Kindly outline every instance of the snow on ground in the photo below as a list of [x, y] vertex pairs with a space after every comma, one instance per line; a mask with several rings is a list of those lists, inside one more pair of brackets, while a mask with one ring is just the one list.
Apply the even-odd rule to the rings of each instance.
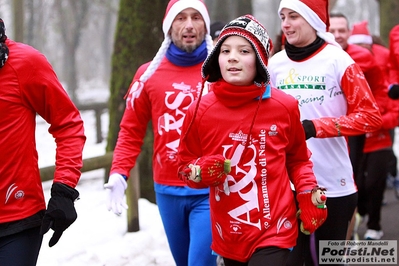
[[[76, 188], [80, 193], [80, 199], [74, 204], [78, 214], [78, 219], [66, 230], [57, 244], [51, 248], [47, 245], [53, 232], [51, 229], [44, 237], [37, 265], [42, 266], [95, 266], [128, 266], [153, 266], [157, 265], [168, 266], [175, 265], [171, 255], [158, 211], [157, 206], [144, 199], [139, 199], [139, 215], [140, 231], [132, 233], [127, 233], [127, 216], [125, 212], [119, 217], [108, 211], [106, 207], [106, 192], [103, 188], [104, 170], [100, 169], [94, 171], [83, 173], [80, 181]], [[54, 140], [48, 132], [48, 125], [42, 118], [38, 117], [36, 135], [40, 167], [53, 165], [55, 156], [55, 145]], [[81, 113], [84, 121], [87, 139], [83, 154], [84, 159], [105, 154], [106, 141], [96, 144], [96, 132], [94, 111], [85, 111]], [[102, 101], [108, 97], [105, 90], [84, 89], [86, 99]], [[106, 111], [102, 116], [102, 131], [105, 139], [108, 131], [108, 115]], [[44, 192], [47, 200], [49, 199], [51, 184], [51, 180], [43, 183]]]

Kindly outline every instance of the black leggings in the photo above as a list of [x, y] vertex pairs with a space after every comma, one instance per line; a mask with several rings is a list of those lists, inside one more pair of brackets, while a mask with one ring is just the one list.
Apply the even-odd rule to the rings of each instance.
[[362, 163], [363, 151], [365, 140], [365, 135], [363, 134], [364, 135], [353, 136], [349, 136], [348, 139], [349, 150], [349, 154], [355, 177], [358, 175]]
[[386, 177], [389, 171], [390, 158], [392, 158], [393, 150], [381, 150], [364, 154], [361, 170], [356, 180], [356, 183], [358, 187], [359, 196], [358, 201], [358, 211], [361, 216], [368, 214], [368, 221], [367, 225], [368, 229], [381, 230], [380, 222], [381, 216], [381, 209], [386, 183]]
[[226, 258], [223, 258], [225, 266], [277, 266], [284, 265], [287, 259], [288, 255], [290, 251], [288, 249], [284, 249], [276, 247], [267, 247], [261, 248], [256, 250], [252, 255], [249, 261], [244, 263]]
[[36, 265], [43, 237], [40, 233], [40, 226], [34, 228], [28, 229], [18, 233], [2, 237], [0, 237], [0, 265], [25, 266], [34, 266]]

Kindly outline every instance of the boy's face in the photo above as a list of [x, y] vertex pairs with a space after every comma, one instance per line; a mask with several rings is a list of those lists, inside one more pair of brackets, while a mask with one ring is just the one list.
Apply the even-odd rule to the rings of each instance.
[[220, 48], [220, 51], [218, 59], [221, 74], [224, 80], [229, 83], [235, 85], [249, 85], [253, 84], [257, 73], [256, 64], [256, 53], [250, 42], [248, 42], [245, 38], [238, 36], [230, 36], [225, 39]]
[[205, 26], [205, 22], [201, 14], [196, 9], [190, 8], [185, 9], [176, 16], [172, 24], [170, 31], [172, 42], [178, 47], [182, 50], [190, 53], [196, 49], [202, 43], [205, 38], [206, 30]]

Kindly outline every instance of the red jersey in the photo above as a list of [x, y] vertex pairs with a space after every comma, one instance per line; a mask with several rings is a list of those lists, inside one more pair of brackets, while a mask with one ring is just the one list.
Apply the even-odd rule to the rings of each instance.
[[398, 125], [399, 115], [399, 107], [393, 100], [388, 97], [387, 90], [389, 83], [389, 67], [390, 63], [389, 54], [389, 49], [377, 44], [372, 44], [372, 52], [374, 56], [375, 60], [377, 64], [380, 69], [385, 81], [385, 88], [376, 92], [374, 90], [373, 92], [376, 102], [377, 102], [382, 119], [382, 125], [380, 129], [376, 131], [367, 133], [363, 151], [367, 153], [380, 150], [382, 149], [391, 148], [393, 143], [391, 136], [390, 131]]
[[[387, 86], [388, 88], [387, 76], [382, 65], [388, 66], [388, 62], [383, 62], [388, 58], [383, 54], [383, 49], [380, 49], [374, 45], [373, 53], [365, 48], [355, 44], [349, 44], [346, 51], [351, 57], [360, 67], [363, 72], [378, 105], [382, 120], [383, 120], [382, 126], [379, 130], [372, 132], [368, 132], [366, 135], [366, 139], [363, 151], [366, 152], [370, 152], [378, 150], [382, 148], [391, 147], [392, 143], [389, 132], [393, 124], [397, 125], [397, 119], [398, 115], [397, 111], [392, 108], [396, 107], [392, 103], [387, 94]], [[380, 55], [372, 54], [374, 53], [378, 53]], [[377, 57], [379, 58], [377, 62]]]
[[[128, 176], [130, 171], [135, 164], [141, 149], [146, 132], [148, 123], [151, 119], [154, 134], [153, 155], [153, 177], [155, 182], [162, 185], [179, 186], [186, 186], [186, 184], [177, 177], [177, 152], [180, 142], [181, 128], [186, 111], [191, 104], [198, 96], [200, 92], [202, 79], [200, 74], [202, 63], [192, 66], [177, 66], [164, 57], [158, 68], [153, 74], [145, 83], [140, 95], [134, 99], [134, 106], [128, 101], [120, 126], [120, 131], [118, 137], [118, 141], [114, 151], [111, 173], [117, 173]], [[149, 62], [139, 68], [134, 77], [132, 83], [138, 79], [144, 72], [150, 63]]]
[[[203, 96], [193, 123], [192, 121], [196, 106], [195, 102], [189, 109], [183, 124], [182, 133], [183, 138], [179, 148], [179, 165], [182, 167], [202, 156], [220, 154], [231, 160], [231, 171], [227, 178], [229, 189], [229, 194], [218, 187], [210, 187], [211, 218], [213, 241], [211, 248], [218, 254], [235, 260], [244, 261], [248, 260], [255, 250], [260, 247], [273, 246], [284, 248], [290, 248], [295, 246], [298, 231], [295, 201], [290, 185], [290, 179], [298, 192], [309, 190], [317, 184], [312, 169], [313, 165], [309, 159], [310, 155], [306, 145], [304, 133], [299, 114], [298, 103], [293, 97], [276, 89], [271, 89], [271, 98], [263, 99], [257, 113], [258, 100], [254, 100], [240, 106], [225, 106], [218, 100], [213, 91]], [[245, 143], [247, 139], [252, 121], [257, 111], [256, 118], [251, 132], [250, 143], [247, 148]], [[189, 187], [202, 188], [204, 184], [188, 181]], [[185, 135], [191, 122], [190, 131]]]
[[76, 186], [81, 174], [80, 169], [82, 165], [82, 152], [85, 141], [83, 122], [77, 109], [58, 80], [56, 75], [46, 57], [30, 46], [7, 39], [6, 43], [10, 51], [8, 59], [4, 67], [0, 69], [0, 114], [0, 151], [0, 200], [0, 223], [10, 222], [23, 219], [45, 209], [45, 203], [38, 165], [38, 154], [36, 149], [35, 132], [37, 114], [44, 118], [50, 125], [49, 130], [57, 143], [56, 166], [54, 177], [54, 182], [60, 182], [72, 187]]
[[389, 53], [389, 49], [381, 45], [375, 44], [373, 44], [372, 47], [372, 52], [374, 56], [376, 63], [380, 68], [384, 74], [387, 80], [388, 85], [389, 85], [388, 81], [389, 77], [390, 65]]
[[366, 133], [366, 137], [363, 152], [367, 153], [387, 148], [391, 148], [393, 143], [391, 138], [390, 131], [398, 125], [399, 115], [398, 106], [393, 100], [388, 97], [387, 90], [385, 90], [382, 92], [374, 95], [377, 104], [380, 112], [382, 120], [382, 124], [381, 128], [375, 131]]
[[391, 30], [389, 36], [389, 40], [390, 60], [390, 76], [389, 80], [391, 84], [392, 83], [399, 84], [399, 25], [395, 25]]
[[378, 65], [372, 53], [367, 49], [358, 45], [353, 44], [349, 44], [345, 50], [350, 56], [359, 66], [364, 74], [367, 81], [374, 95], [377, 90], [382, 90], [386, 89], [386, 85], [387, 85], [385, 80], [384, 75]]

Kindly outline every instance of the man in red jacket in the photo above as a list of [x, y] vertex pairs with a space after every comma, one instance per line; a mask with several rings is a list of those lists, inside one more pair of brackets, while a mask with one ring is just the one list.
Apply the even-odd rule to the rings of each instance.
[[177, 266], [216, 266], [216, 256], [212, 254], [210, 247], [211, 243], [211, 231], [209, 205], [209, 189], [198, 190], [189, 188], [178, 176], [177, 151], [180, 144], [181, 127], [188, 107], [199, 97], [202, 82], [201, 75], [201, 67], [203, 62], [213, 46], [210, 34], [210, 19], [205, 3], [200, 0], [170, 0], [166, 10], [162, 27], [165, 38], [153, 60], [140, 66], [133, 78], [128, 94], [126, 108], [120, 126], [120, 130], [114, 153], [109, 181], [105, 186], [109, 193], [109, 209], [119, 215], [125, 206], [124, 195], [130, 171], [135, 165], [146, 133], [148, 121], [151, 121], [154, 135], [153, 152], [153, 177], [157, 204], [172, 254]]
[[[372, 53], [381, 71], [380, 79], [384, 81], [385, 85], [385, 89], [374, 92], [374, 96], [378, 105], [383, 121], [382, 127], [378, 130], [367, 134], [363, 151], [364, 152], [360, 170], [356, 180], [359, 195], [358, 202], [358, 213], [362, 216], [368, 214], [367, 229], [364, 238], [377, 240], [382, 237], [383, 233], [380, 222], [382, 201], [386, 185], [386, 178], [390, 170], [392, 161], [396, 162], [396, 158], [392, 148], [393, 140], [391, 133], [398, 124], [398, 118], [399, 114], [397, 106], [388, 96], [387, 90], [388, 88], [388, 78], [389, 50], [380, 45], [374, 44], [367, 25], [367, 20], [353, 25], [351, 35], [348, 40], [349, 43], [364, 47]], [[396, 171], [396, 163], [394, 167]]]
[[[383, 79], [380, 78], [383, 74], [371, 52], [365, 48], [360, 46], [347, 43], [351, 33], [348, 20], [344, 14], [340, 13], [330, 13], [330, 26], [329, 31], [334, 35], [335, 39], [360, 67], [363, 72], [373, 94], [384, 91], [386, 84]], [[348, 137], [348, 143], [350, 150], [350, 157], [354, 172], [354, 177], [358, 176], [360, 170], [365, 140], [365, 135], [359, 135], [359, 136]], [[353, 228], [355, 221], [354, 217], [351, 227], [349, 228]], [[348, 238], [352, 234], [351, 230], [348, 231]]]
[[371, 52], [365, 48], [358, 45], [350, 44], [348, 41], [351, 35], [351, 30], [350, 30], [348, 21], [345, 15], [338, 13], [331, 13], [330, 16], [330, 26], [329, 31], [334, 35], [335, 39], [341, 46], [352, 58], [361, 68], [373, 93], [377, 90], [385, 89], [385, 84], [384, 79], [381, 79], [381, 71], [376, 60]]
[[[77, 109], [60, 83], [52, 67], [42, 54], [30, 46], [8, 39], [5, 33], [5, 27], [2, 19], [0, 19], [0, 133], [0, 174], [1, 178], [0, 187], [0, 265], [25, 266], [35, 266], [37, 261], [44, 234], [51, 228], [55, 231], [49, 243], [50, 247], [56, 244], [64, 231], [76, 220], [77, 216], [74, 206], [74, 202], [80, 194], [75, 189], [81, 174], [80, 169], [82, 165], [82, 151], [86, 138], [84, 134], [83, 122]], [[49, 130], [57, 144], [55, 174], [47, 210], [38, 165], [38, 156], [35, 139], [36, 115], [38, 114], [50, 124]]]
[[[388, 94], [390, 98], [395, 99], [399, 99], [399, 24], [391, 29], [389, 36], [389, 58], [390, 62], [389, 67], [389, 81], [390, 85]], [[395, 195], [399, 200], [399, 178], [398, 173], [394, 181]]]
[[[365, 48], [360, 46], [348, 43], [348, 40], [351, 34], [348, 21], [345, 15], [338, 13], [330, 13], [330, 24], [329, 31], [334, 35], [335, 39], [341, 46], [360, 67], [363, 72], [372, 92], [374, 94], [378, 91], [382, 91], [386, 89], [386, 84], [383, 79], [380, 78], [383, 74], [371, 52]], [[365, 139], [363, 135], [349, 138], [350, 154], [351, 160], [354, 170], [354, 175], [356, 176], [359, 168]]]
[[348, 44], [355, 44], [359, 46], [363, 47], [369, 50], [374, 56], [376, 62], [378, 66], [382, 69], [383, 73], [387, 80], [389, 76], [389, 49], [379, 44], [374, 43], [373, 37], [370, 33], [368, 27], [368, 21], [365, 20], [354, 24], [351, 31], [351, 34], [347, 40]]
[[398, 24], [391, 29], [389, 36], [389, 40], [390, 60], [390, 73], [389, 80], [391, 84], [395, 84], [398, 86], [397, 89], [397, 97], [395, 98], [399, 98], [399, 45], [399, 24]]

